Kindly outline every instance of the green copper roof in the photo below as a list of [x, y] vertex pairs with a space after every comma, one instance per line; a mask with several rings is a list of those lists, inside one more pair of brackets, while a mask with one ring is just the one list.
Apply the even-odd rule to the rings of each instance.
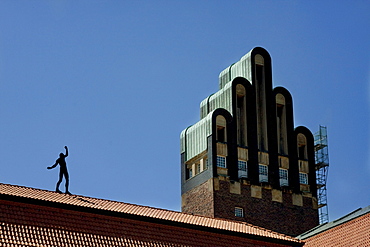
[[181, 153], [186, 152], [186, 156], [185, 159], [186, 161], [206, 150], [207, 150], [207, 137], [211, 134], [212, 128], [212, 116], [213, 112], [210, 112], [207, 116], [195, 124], [189, 127], [182, 131], [180, 137], [181, 143], [180, 147], [181, 149]]
[[209, 96], [200, 103], [200, 121], [197, 123], [185, 129], [181, 134], [181, 153], [186, 153], [186, 161], [207, 150], [207, 137], [211, 135], [212, 127], [212, 115], [213, 111], [219, 108], [222, 108], [226, 110], [232, 115], [234, 114], [232, 108], [233, 90], [233, 82], [235, 78], [240, 77], [247, 79], [250, 82], [252, 82], [252, 59], [263, 63], [263, 57], [261, 61], [256, 57], [252, 58], [252, 54], [255, 49], [264, 49], [262, 48], [254, 48], [237, 62], [233, 64], [221, 72], [219, 76], [219, 84], [220, 88], [218, 92]]
[[221, 89], [216, 93], [211, 95], [202, 101], [200, 105], [201, 119], [208, 115], [208, 113], [218, 108], [223, 108], [230, 112], [232, 115], [232, 81], [230, 81]]
[[252, 59], [251, 55], [253, 50], [250, 51], [250, 52], [245, 55], [237, 62], [231, 65], [222, 71], [219, 75], [219, 86], [221, 90], [226, 84], [234, 79], [234, 78], [239, 77], [243, 77], [247, 79], [248, 81], [252, 82], [252, 69], [251, 71], [252, 65]]

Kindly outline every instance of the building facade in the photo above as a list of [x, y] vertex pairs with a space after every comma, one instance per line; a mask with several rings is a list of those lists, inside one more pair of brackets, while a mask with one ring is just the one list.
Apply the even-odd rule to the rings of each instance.
[[257, 47], [220, 73], [219, 80], [219, 91], [203, 100], [200, 105], [200, 121], [181, 132], [181, 157], [182, 211], [205, 216], [243, 221], [289, 235], [295, 236], [318, 225], [317, 190], [315, 171], [314, 142], [312, 133], [305, 127], [301, 126], [294, 128], [292, 95], [283, 87], [272, 88], [272, 72], [271, 57], [265, 49]]

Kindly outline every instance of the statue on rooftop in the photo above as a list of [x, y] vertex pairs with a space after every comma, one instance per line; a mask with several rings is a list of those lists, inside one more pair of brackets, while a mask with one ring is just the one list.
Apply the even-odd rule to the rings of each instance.
[[69, 185], [69, 176], [65, 159], [68, 155], [68, 149], [66, 145], [65, 148], [66, 152], [65, 154], [61, 153], [60, 152], [59, 157], [56, 161], [55, 164], [49, 167], [46, 168], [48, 169], [52, 169], [56, 167], [59, 163], [60, 169], [59, 176], [59, 180], [56, 185], [56, 192], [61, 193], [63, 193], [59, 190], [59, 186], [62, 181], [64, 175], [66, 181], [65, 182], [66, 191], [64, 192], [71, 195], [71, 194], [68, 189]]

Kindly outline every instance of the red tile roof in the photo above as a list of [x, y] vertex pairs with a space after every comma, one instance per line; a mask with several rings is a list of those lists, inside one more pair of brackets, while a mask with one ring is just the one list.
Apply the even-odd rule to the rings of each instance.
[[[366, 208], [350, 214], [332, 222], [323, 225], [318, 227], [318, 229], [313, 229], [307, 233], [300, 235], [306, 242], [305, 247], [319, 247], [323, 246], [330, 247], [365, 246], [370, 246], [370, 206]], [[324, 231], [319, 229], [324, 228]]]
[[[212, 232], [212, 234], [222, 234], [253, 239], [257, 241], [266, 241], [272, 243], [276, 243], [299, 246], [304, 244], [304, 242], [292, 237], [249, 224], [242, 222], [238, 222], [227, 220], [210, 218], [161, 209], [144, 206], [135, 205], [126, 203], [75, 195], [60, 194], [55, 192], [14, 185], [4, 184], [0, 184], [0, 200], [6, 203], [8, 202], [27, 203], [27, 205], [36, 205], [33, 212], [44, 212], [47, 208], [51, 209], [68, 210], [68, 213], [75, 212], [82, 214], [86, 213], [97, 215], [97, 217], [107, 217], [112, 220], [115, 217], [128, 219], [125, 222], [133, 220], [138, 224], [138, 220], [145, 223], [156, 224], [156, 227], [165, 225], [168, 227], [186, 228], [188, 232], [193, 229]], [[57, 232], [62, 229], [54, 230], [47, 227], [48, 222], [45, 227], [34, 226], [34, 231], [40, 231], [42, 236], [50, 234], [57, 235], [66, 233]], [[11, 217], [7, 220], [0, 218], [0, 222], [4, 228], [20, 227], [18, 222], [13, 225]], [[29, 219], [30, 215], [26, 216], [18, 216], [19, 219]], [[56, 212], [39, 217], [48, 218]], [[45, 207], [41, 211], [37, 206], [41, 206]], [[14, 213], [13, 211], [8, 210], [8, 214]], [[25, 210], [25, 215], [27, 215], [29, 210]], [[0, 231], [1, 236], [6, 231]], [[73, 239], [73, 234], [68, 237]], [[4, 210], [12, 206], [4, 207]], [[178, 228], [176, 234], [180, 233]], [[111, 231], [115, 231], [113, 226]], [[8, 245], [12, 247], [18, 245]], [[77, 219], [76, 226], [79, 223]], [[32, 228], [31, 232], [26, 234], [32, 234]], [[40, 246], [36, 244], [32, 246]], [[17, 211], [21, 210], [18, 207]]]

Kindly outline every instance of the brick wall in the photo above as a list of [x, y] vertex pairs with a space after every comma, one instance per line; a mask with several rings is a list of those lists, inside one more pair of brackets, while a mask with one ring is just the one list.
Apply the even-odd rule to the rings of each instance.
[[[296, 236], [306, 231], [311, 229], [319, 224], [318, 215], [318, 211], [314, 206], [315, 203], [313, 198], [295, 194], [288, 192], [275, 191], [280, 196], [273, 198], [273, 190], [267, 187], [262, 187], [256, 186], [252, 190], [252, 186], [248, 184], [232, 183], [225, 178], [222, 177], [211, 179], [182, 195], [182, 212], [189, 213], [211, 217], [243, 221], [291, 236]], [[244, 217], [235, 217], [235, 207], [241, 207], [244, 211]], [[253, 197], [252, 194], [260, 198]], [[293, 205], [293, 199], [295, 200]]]
[[182, 212], [210, 217], [214, 217], [214, 212], [213, 183], [213, 179], [210, 179], [202, 184], [188, 191], [182, 195]]
[[[214, 211], [214, 217], [243, 221], [275, 231], [289, 235], [296, 236], [318, 225], [318, 211], [313, 206], [313, 198], [297, 195], [298, 202], [302, 202], [302, 206], [293, 205], [293, 194], [288, 192], [284, 192], [276, 191], [282, 195], [279, 199], [283, 202], [273, 201], [272, 198], [272, 189], [260, 187], [257, 186], [257, 190], [260, 189], [260, 193], [255, 193], [262, 198], [256, 198], [251, 196], [252, 192], [252, 186], [245, 184], [240, 184], [240, 194], [230, 193], [230, 182], [221, 180], [219, 183], [219, 190], [215, 190], [214, 197], [215, 208]], [[234, 211], [236, 206], [244, 209], [244, 218], [236, 217]]]

